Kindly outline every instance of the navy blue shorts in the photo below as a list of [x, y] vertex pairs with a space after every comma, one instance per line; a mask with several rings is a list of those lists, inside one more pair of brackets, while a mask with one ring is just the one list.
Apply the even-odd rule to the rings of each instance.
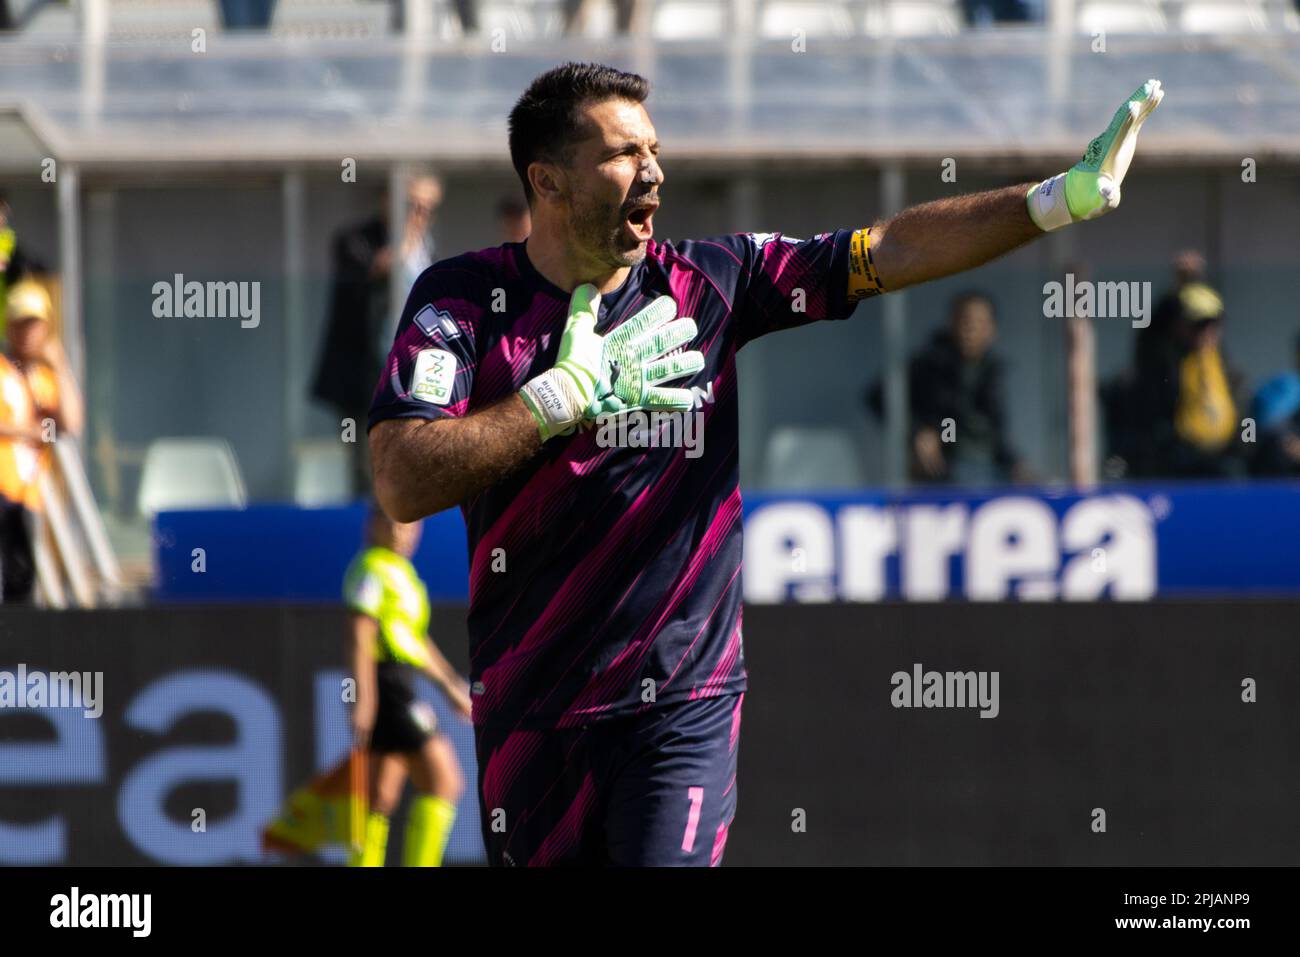
[[490, 864], [527, 866], [716, 866], [720, 864], [736, 806], [736, 770], [742, 694], [662, 705], [633, 716], [605, 719], [574, 728], [526, 730], [482, 726], [475, 729], [482, 832]]

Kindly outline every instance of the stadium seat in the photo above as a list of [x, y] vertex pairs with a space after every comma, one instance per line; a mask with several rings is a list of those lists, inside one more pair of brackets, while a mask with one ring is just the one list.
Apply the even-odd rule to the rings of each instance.
[[774, 430], [767, 442], [763, 465], [761, 486], [766, 489], [787, 491], [826, 488], [851, 488], [864, 486], [865, 479], [857, 446], [843, 430], [837, 428], [781, 427]]
[[1181, 10], [1178, 23], [1181, 30], [1196, 33], [1227, 33], [1260, 32], [1267, 30], [1268, 21], [1267, 14], [1262, 5], [1252, 0], [1188, 0]]
[[800, 30], [805, 37], [822, 36], [852, 36], [855, 32], [853, 18], [846, 5], [825, 0], [771, 0], [762, 4], [759, 16], [758, 32], [762, 37], [776, 39], [790, 39]]
[[304, 507], [317, 507], [348, 503], [352, 498], [350, 463], [348, 453], [337, 441], [328, 440], [321, 442], [301, 443], [296, 451], [294, 486], [294, 503]]
[[1081, 32], [1092, 34], [1101, 33], [1135, 33], [1160, 32], [1167, 29], [1167, 21], [1158, 0], [1087, 0], [1078, 7], [1076, 18], [1077, 29]]
[[140, 515], [151, 518], [158, 511], [194, 508], [244, 507], [246, 503], [245, 485], [234, 453], [225, 439], [210, 437], [163, 438], [151, 442], [146, 451], [137, 500], [137, 508]]
[[729, 17], [728, 4], [709, 0], [665, 0], [656, 4], [651, 19], [651, 33], [658, 40], [716, 39], [726, 35]]
[[867, 33], [874, 36], [899, 36], [954, 35], [961, 31], [963, 19], [956, 0], [870, 0], [866, 11], [865, 28]]

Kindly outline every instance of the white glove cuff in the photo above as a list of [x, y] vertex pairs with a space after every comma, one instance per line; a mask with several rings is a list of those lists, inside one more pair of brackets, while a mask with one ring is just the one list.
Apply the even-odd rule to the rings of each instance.
[[1069, 224], [1074, 221], [1069, 209], [1065, 193], [1065, 181], [1067, 174], [1063, 173], [1050, 178], [1031, 188], [1027, 196], [1027, 204], [1030, 217], [1039, 228], [1049, 232]]
[[519, 394], [536, 418], [543, 441], [563, 432], [581, 420], [586, 404], [571, 376], [559, 369], [550, 369], [529, 381], [519, 390]]

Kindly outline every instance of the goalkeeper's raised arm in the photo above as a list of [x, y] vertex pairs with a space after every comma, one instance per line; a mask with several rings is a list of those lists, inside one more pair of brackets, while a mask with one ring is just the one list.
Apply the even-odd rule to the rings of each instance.
[[872, 228], [854, 241], [864, 249], [855, 251], [854, 273], [860, 289], [872, 292], [887, 292], [977, 267], [1047, 232], [1075, 222], [1098, 217], [1119, 205], [1123, 180], [1133, 156], [1140, 127], [1164, 96], [1159, 82], [1153, 78], [1137, 89], [1117, 111], [1106, 131], [1091, 142], [1082, 160], [1068, 171], [1037, 184], [1030, 183], [930, 202], [908, 209]]

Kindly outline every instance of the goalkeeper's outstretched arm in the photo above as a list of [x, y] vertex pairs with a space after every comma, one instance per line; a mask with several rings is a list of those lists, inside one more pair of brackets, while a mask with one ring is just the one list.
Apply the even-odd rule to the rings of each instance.
[[1031, 184], [1027, 184], [937, 200], [912, 207], [872, 227], [870, 237], [873, 261], [882, 291], [890, 292], [979, 266], [1045, 233], [1030, 218], [1025, 196]]
[[857, 286], [889, 292], [979, 266], [1051, 230], [1105, 214], [1120, 204], [1122, 182], [1132, 159], [1141, 125], [1165, 96], [1159, 81], [1153, 79], [1140, 86], [1117, 111], [1107, 129], [1090, 143], [1081, 161], [1068, 171], [1036, 184], [1031, 183], [921, 204], [871, 227], [865, 242], [870, 254], [854, 258], [869, 274], [856, 277]]

